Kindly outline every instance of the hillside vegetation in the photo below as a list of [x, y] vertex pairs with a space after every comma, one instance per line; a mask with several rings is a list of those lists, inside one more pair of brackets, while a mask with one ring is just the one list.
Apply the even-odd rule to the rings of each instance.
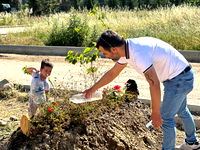
[[[79, 45], [74, 44], [73, 46], [87, 46], [91, 44], [91, 41], [94, 41], [98, 38], [99, 34], [107, 28], [109, 28], [121, 34], [126, 38], [142, 36], [151, 36], [159, 38], [173, 45], [175, 48], [185, 50], [200, 50], [200, 8], [193, 6], [188, 6], [184, 5], [184, 6], [173, 7], [169, 8], [161, 8], [153, 10], [142, 10], [138, 11], [134, 10], [121, 10], [117, 9], [113, 10], [106, 8], [96, 9], [91, 11], [85, 10], [78, 11], [76, 10], [72, 10], [67, 13], [60, 13], [54, 14], [47, 16], [35, 17], [31, 17], [29, 11], [25, 11], [9, 14], [10, 13], [5, 14], [1, 13], [0, 16], [0, 25], [26, 25], [27, 29], [24, 33], [10, 34], [6, 36], [0, 36], [0, 44], [34, 45], [48, 45], [49, 41], [53, 39], [52, 35], [58, 34], [61, 40], [64, 39], [66, 34], [70, 35], [78, 35], [84, 38], [82, 43], [79, 42]], [[81, 28], [77, 22], [73, 21], [78, 19], [81, 23]], [[73, 30], [68, 28], [72, 26]], [[79, 29], [84, 29], [84, 33], [82, 30]], [[81, 34], [77, 34], [78, 31]], [[64, 41], [59, 43], [65, 43]], [[76, 34], [74, 33], [75, 29]]]

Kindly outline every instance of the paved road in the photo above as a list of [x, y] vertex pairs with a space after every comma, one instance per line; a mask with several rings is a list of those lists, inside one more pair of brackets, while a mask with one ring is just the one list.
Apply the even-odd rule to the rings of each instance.
[[22, 32], [24, 31], [26, 27], [22, 26], [7, 26], [9, 27], [3, 26], [5, 27], [0, 26], [0, 35], [5, 35], [9, 33], [13, 33]]

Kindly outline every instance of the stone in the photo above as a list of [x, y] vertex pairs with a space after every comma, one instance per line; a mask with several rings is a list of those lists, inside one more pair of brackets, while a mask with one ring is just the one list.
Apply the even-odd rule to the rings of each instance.
[[8, 81], [9, 80], [3, 79], [5, 80], [0, 81], [0, 90], [8, 90], [13, 88], [13, 84]]
[[17, 121], [19, 119], [15, 116], [11, 116], [10, 119], [12, 121]]
[[9, 81], [5, 79], [1, 81], [0, 82], [0, 90], [1, 90], [5, 87], [3, 86], [7, 84], [8, 82], [9, 84]]
[[9, 83], [8, 83], [3, 86], [3, 90], [8, 90], [13, 89], [13, 84]]
[[0, 126], [6, 126], [7, 124], [7, 122], [3, 120], [0, 120]]

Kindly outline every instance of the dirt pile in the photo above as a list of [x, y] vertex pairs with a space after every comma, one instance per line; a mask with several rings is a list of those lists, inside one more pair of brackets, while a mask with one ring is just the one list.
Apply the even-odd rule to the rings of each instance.
[[90, 150], [94, 149], [105, 150], [147, 150], [151, 149], [155, 150], [160, 149], [162, 140], [161, 135], [161, 131], [149, 131], [145, 126], [149, 119], [150, 113], [149, 107], [137, 100], [126, 102], [125, 103], [111, 110], [104, 111], [96, 116], [92, 113], [84, 120], [78, 124], [71, 124], [69, 128], [64, 131], [65, 132], [54, 131], [47, 125], [45, 129], [41, 130], [36, 130], [27, 137], [21, 132], [20, 128], [13, 133], [9, 138], [1, 141], [1, 150], [7, 150], [5, 149], [14, 150], [39, 150], [43, 149], [50, 150], [54, 149], [57, 150]]

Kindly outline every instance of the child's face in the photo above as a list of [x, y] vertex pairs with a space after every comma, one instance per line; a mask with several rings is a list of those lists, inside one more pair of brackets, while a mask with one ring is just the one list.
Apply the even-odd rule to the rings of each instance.
[[52, 69], [52, 68], [48, 66], [44, 66], [44, 68], [41, 68], [40, 71], [41, 75], [46, 79], [49, 75], [50, 76]]

